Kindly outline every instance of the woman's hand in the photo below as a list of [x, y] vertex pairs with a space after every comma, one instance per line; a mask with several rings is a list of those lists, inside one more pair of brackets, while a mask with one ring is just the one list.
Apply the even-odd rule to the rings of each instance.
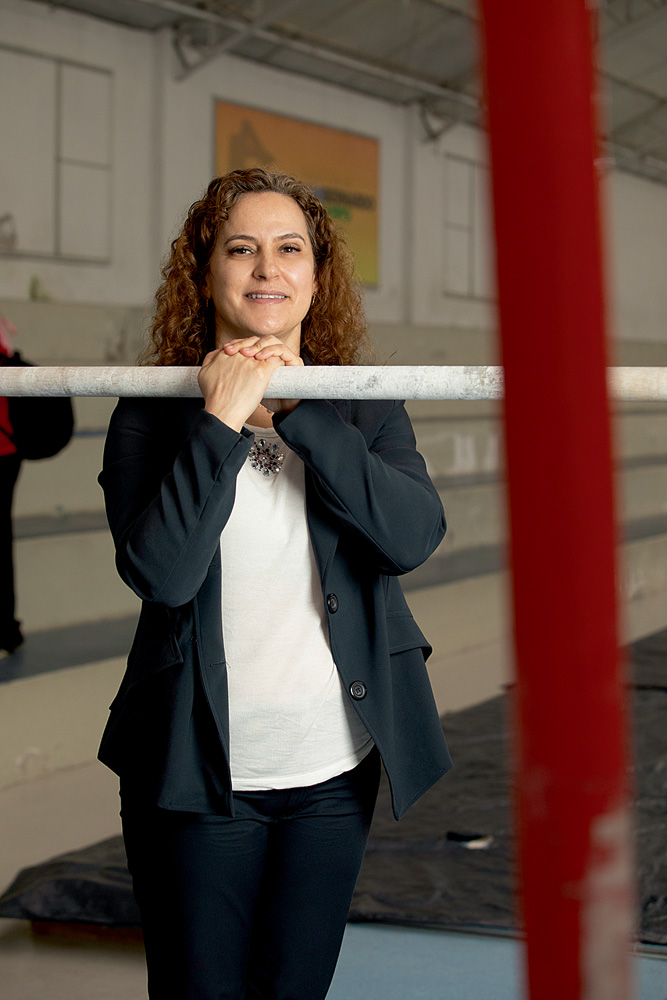
[[[253, 358], [257, 361], [268, 361], [277, 357], [285, 366], [303, 366], [304, 362], [292, 349], [273, 335], [257, 336], [231, 341], [223, 345], [222, 349], [227, 355], [232, 357], [239, 354], [248, 358]], [[295, 408], [301, 400], [298, 399], [274, 399], [269, 400], [271, 412], [289, 412]]]
[[275, 369], [286, 363], [278, 354], [271, 353], [265, 358], [256, 359], [255, 352], [227, 351], [226, 346], [212, 351], [204, 358], [198, 378], [198, 382], [205, 400], [205, 409], [233, 429], [240, 431], [244, 423], [260, 404]]

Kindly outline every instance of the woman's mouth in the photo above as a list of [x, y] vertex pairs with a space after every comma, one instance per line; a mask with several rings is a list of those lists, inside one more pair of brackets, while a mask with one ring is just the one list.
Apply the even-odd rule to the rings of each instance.
[[246, 297], [253, 300], [282, 300], [287, 298], [287, 296], [283, 294], [277, 293], [247, 293]]

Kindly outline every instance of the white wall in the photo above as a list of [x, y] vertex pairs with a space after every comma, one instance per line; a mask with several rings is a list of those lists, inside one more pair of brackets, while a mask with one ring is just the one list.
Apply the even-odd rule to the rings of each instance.
[[[57, 65], [65, 70], [65, 87], [82, 72], [86, 79], [73, 88], [72, 99], [59, 106], [71, 113], [62, 121], [60, 140], [68, 161], [62, 196], [71, 204], [84, 199], [86, 183], [92, 172], [77, 172], [77, 161], [100, 154], [100, 145], [109, 142], [102, 155], [109, 161], [111, 219], [106, 240], [99, 242], [100, 211], [89, 218], [68, 211], [69, 232], [74, 234], [64, 246], [82, 245], [96, 256], [109, 256], [109, 263], [78, 263], [41, 256], [0, 257], [0, 297], [28, 298], [31, 281], [38, 280], [40, 292], [58, 301], [140, 304], [149, 298], [154, 271], [151, 260], [150, 225], [151, 183], [150, 170], [152, 146], [151, 123], [154, 39], [146, 33], [126, 29], [29, 0], [0, 0], [0, 66], [15, 68], [25, 83], [32, 67], [40, 67], [44, 77], [26, 108], [19, 83], [3, 89], [1, 118], [10, 134], [31, 136], [35, 155], [27, 155], [29, 140], [0, 146], [0, 213], [18, 210], [1, 179], [8, 176], [34, 179], [34, 210], [27, 223], [36, 219], [40, 202], [51, 200], [58, 166], [54, 161], [53, 133], [58, 127], [59, 105], [47, 80], [53, 80]], [[91, 130], [99, 129], [96, 113], [103, 117], [107, 107], [91, 102], [90, 81], [102, 76], [110, 79], [111, 115], [102, 135], [91, 136]], [[47, 234], [42, 225], [39, 238], [27, 237], [24, 247], [44, 251]], [[40, 124], [35, 122], [33, 112], [40, 107]], [[18, 224], [19, 250], [24, 236]]]
[[[108, 252], [108, 263], [0, 256], [0, 298], [21, 300], [41, 291], [58, 301], [144, 306], [150, 302], [158, 277], [158, 265], [185, 210], [202, 191], [213, 173], [213, 116], [215, 99], [223, 99], [377, 137], [380, 142], [380, 284], [366, 293], [370, 321], [489, 331], [495, 322], [485, 138], [479, 130], [456, 125], [434, 141], [426, 141], [418, 112], [229, 56], [220, 57], [181, 81], [175, 78], [176, 61], [168, 30], [154, 34], [124, 28], [32, 0], [0, 0], [0, 82], [10, 65], [22, 65], [23, 79], [32, 65], [48, 76], [57, 60], [70, 60], [69, 79], [103, 70], [110, 81], [110, 133], [111, 221], [107, 241], [96, 229], [99, 209], [85, 211], [84, 185], [70, 184], [70, 192], [81, 190], [80, 217], [67, 213], [71, 245]], [[608, 192], [613, 325], [622, 340], [667, 343], [667, 280], [667, 187], [618, 173], [610, 178]], [[27, 185], [40, 169], [43, 180], [34, 211], [51, 197], [52, 175], [36, 153], [49, 146], [49, 93], [39, 102], [40, 88], [36, 84], [29, 102], [17, 89], [0, 115], [6, 132], [25, 139], [0, 146], [0, 217], [4, 212], [2, 178], [12, 175]], [[74, 110], [63, 135], [72, 157], [94, 158], [103, 142], [91, 142], [90, 125], [100, 130], [90, 96], [69, 105]], [[24, 134], [38, 114], [43, 120], [28, 142]]]

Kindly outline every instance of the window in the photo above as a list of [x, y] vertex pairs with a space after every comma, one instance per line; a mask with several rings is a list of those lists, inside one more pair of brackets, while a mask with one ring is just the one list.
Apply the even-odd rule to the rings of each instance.
[[109, 261], [111, 251], [111, 155], [112, 75], [109, 71], [0, 46], [0, 92], [14, 96], [0, 103], [0, 251], [3, 255], [97, 262]]
[[493, 297], [493, 288], [490, 263], [491, 231], [488, 201], [488, 170], [475, 161], [448, 154], [446, 158], [446, 189], [443, 238], [444, 242], [445, 277], [443, 295], [487, 300]]

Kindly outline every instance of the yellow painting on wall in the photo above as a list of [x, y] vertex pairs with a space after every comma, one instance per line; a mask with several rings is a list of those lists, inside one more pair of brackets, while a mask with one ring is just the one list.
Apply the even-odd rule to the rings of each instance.
[[288, 172], [309, 185], [342, 231], [354, 256], [357, 273], [365, 284], [378, 285], [378, 140], [369, 137], [217, 100], [215, 133], [216, 173], [222, 174], [234, 169], [261, 166]]

